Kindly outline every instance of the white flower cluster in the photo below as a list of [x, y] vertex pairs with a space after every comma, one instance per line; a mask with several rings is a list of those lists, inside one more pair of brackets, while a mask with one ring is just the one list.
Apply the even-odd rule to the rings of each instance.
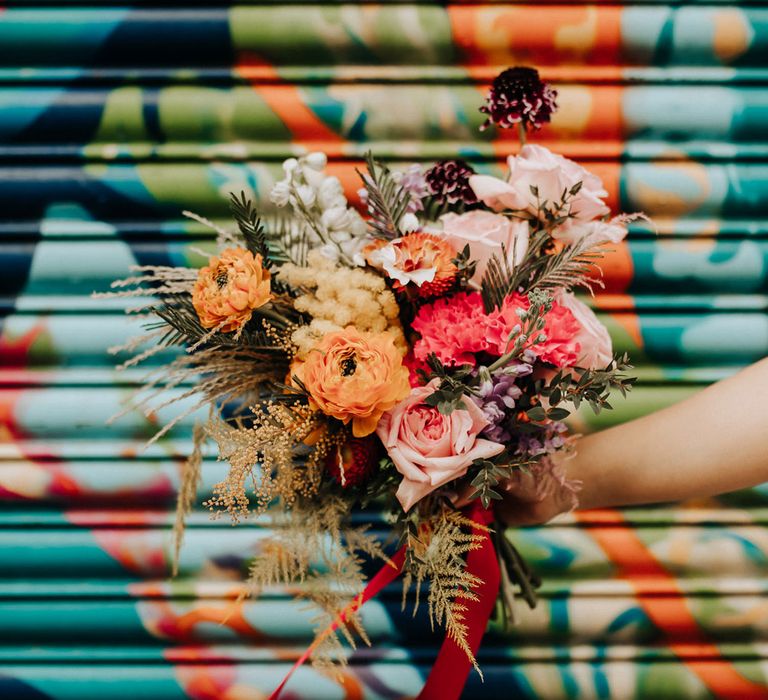
[[291, 206], [300, 219], [304, 220], [311, 245], [319, 248], [325, 257], [336, 262], [359, 265], [365, 265], [361, 250], [370, 240], [366, 234], [366, 223], [357, 211], [349, 206], [339, 178], [325, 174], [327, 158], [322, 152], [314, 152], [300, 158], [290, 158], [283, 162], [285, 177], [274, 185], [270, 194], [271, 201], [279, 207]]

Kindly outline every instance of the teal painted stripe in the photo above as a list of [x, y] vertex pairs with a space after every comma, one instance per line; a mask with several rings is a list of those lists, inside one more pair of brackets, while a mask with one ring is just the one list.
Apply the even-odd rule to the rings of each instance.
[[[54, 599], [60, 602], [71, 600], [171, 600], [187, 601], [232, 600], [232, 595], [244, 589], [245, 583], [226, 580], [208, 580], [204, 582], [193, 578], [175, 578], [171, 580], [147, 580], [143, 582], [118, 578], [85, 578], [79, 579], [43, 578], [11, 581], [0, 579], [0, 600], [6, 601]], [[670, 581], [654, 580], [657, 595], [675, 595], [681, 593], [702, 598], [716, 593], [736, 599], [760, 597], [768, 593], [768, 582], [760, 575], [748, 577], [724, 577], [718, 580], [694, 577]], [[632, 583], [622, 579], [586, 580], [574, 588], [566, 580], [544, 580], [538, 594], [544, 599], [605, 600], [621, 599], [628, 600], [639, 597]], [[259, 602], [293, 600], [296, 592], [295, 587], [275, 586], [263, 590], [255, 600]], [[401, 597], [402, 587], [396, 582], [382, 591], [382, 600]]]
[[[215, 622], [234, 608], [232, 599], [216, 600], [65, 601], [50, 600], [46, 606], [43, 627], [40, 601], [0, 601], [0, 635], [15, 642], [13, 647], [0, 648], [0, 662], [17, 659], [41, 661], [60, 659], [63, 651], [38, 646], [67, 642], [78, 647], [103, 643], [109, 646], [93, 657], [102, 661], [122, 659], [121, 648], [127, 645], [148, 645], [155, 641], [185, 644], [227, 645], [247, 642], [257, 638], [268, 639], [272, 649], [312, 642], [314, 611], [290, 600], [249, 601], [237, 608], [241, 629]], [[659, 631], [634, 597], [592, 597], [542, 600], [537, 615], [524, 614], [517, 629], [504, 634], [492, 629], [483, 650], [486, 656], [523, 655], [525, 647], [538, 645], [599, 644], [604, 641], [615, 641], [627, 645], [652, 643], [660, 640]], [[392, 594], [367, 604], [360, 615], [371, 641], [389, 648], [399, 643], [415, 654], [439, 645], [423, 615], [404, 629], [404, 619], [396, 589]], [[758, 608], [761, 596], [729, 596], [720, 594], [717, 607], [723, 611]], [[728, 642], [732, 632], [704, 613], [702, 629], [714, 640]], [[741, 631], [744, 641], [762, 642], [767, 638], [757, 619], [743, 624]], [[701, 614], [708, 601], [690, 595], [689, 606]], [[665, 641], [686, 641], [683, 630]], [[633, 623], [622, 630], [621, 623], [629, 614]], [[253, 650], [245, 650], [243, 656], [257, 657]], [[564, 613], [569, 613], [579, 621], [572, 624]], [[31, 646], [25, 653], [18, 647], [24, 644]], [[270, 650], [261, 648], [262, 660]], [[505, 643], [518, 649], [501, 647]], [[74, 650], [63, 653], [69, 657]]]
[[[9, 5], [27, 5], [30, 9], [10, 9], [0, 27], [0, 36], [18, 49], [5, 58], [6, 64], [55, 65], [89, 64], [94, 46], [105, 45], [98, 59], [104, 65], [135, 63], [152, 67], [175, 66], [193, 68], [202, 64], [194, 50], [196, 42], [213, 65], [229, 65], [234, 50], [257, 51], [268, 61], [281, 67], [295, 65], [314, 66], [390, 64], [442, 65], [461, 64], [465, 55], [452, 37], [449, 12], [433, 3], [417, 2], [378, 3], [364, 10], [351, 3], [330, 2], [318, 7], [305, 2], [273, 3], [242, 2], [230, 10], [212, 5], [191, 9], [178, 8], [172, 12], [145, 0], [136, 4], [150, 6], [142, 12], [130, 12], [128, 8], [108, 8], [112, 1], [97, 7], [71, 7], [69, 2], [57, 2], [61, 9], [31, 9], [37, 2], [13, 2]], [[729, 30], [742, 34], [737, 55], [719, 50], [718, 35], [724, 20], [711, 2], [690, 2], [688, 7], [658, 8], [650, 6], [659, 2], [631, 3], [622, 10], [619, 47], [602, 43], [591, 52], [588, 48], [576, 55], [555, 44], [549, 61], [557, 65], [576, 63], [610, 65], [618, 52], [618, 64], [680, 66], [761, 66], [765, 48], [766, 11], [746, 1], [731, 13]], [[146, 56], [125, 55], [130, 36], [147, 36]], [[559, 8], [548, 2], [538, 5], [540, 22], [556, 22]], [[161, 52], [158, 39], [168, 41], [169, 26], [173, 29], [174, 52]], [[55, 42], [62, 25], [66, 26], [76, 45]], [[104, 27], [118, 26], [125, 35], [104, 36]], [[201, 22], [218, 30], [206, 36], [197, 29]], [[342, 27], [340, 32], [323, 32], [324, 22]], [[502, 43], [500, 38], [490, 35], [494, 48]], [[63, 53], [57, 62], [51, 43]], [[13, 29], [23, 30], [23, 42], [14, 35]], [[411, 27], [407, 34], [397, 30], [404, 25]], [[529, 47], [525, 44], [517, 49], [524, 54]], [[489, 13], [482, 6], [475, 13]], [[505, 3], [491, 3], [504, 9]], [[547, 55], [539, 51], [542, 63]]]

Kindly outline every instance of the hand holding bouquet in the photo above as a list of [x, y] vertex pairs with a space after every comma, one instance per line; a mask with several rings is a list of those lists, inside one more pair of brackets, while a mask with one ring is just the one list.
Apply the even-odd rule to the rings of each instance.
[[[250, 568], [253, 587], [303, 582], [302, 593], [322, 610], [311, 654], [317, 663], [335, 656], [341, 637], [364, 633], [357, 612], [361, 604], [401, 573], [405, 590], [426, 584], [429, 615], [448, 635], [441, 656], [460, 652], [464, 661], [452, 664], [453, 681], [429, 679], [424, 696], [454, 697], [460, 691], [499, 590], [507, 616], [516, 590], [533, 606], [537, 579], [493, 520], [493, 505], [510, 479], [526, 478], [529, 491], [559, 489], [575, 507], [577, 485], [568, 482], [550, 456], [570, 448], [565, 419], [583, 403], [597, 412], [609, 406], [609, 393], [630, 389], [626, 358], [613, 358], [609, 333], [572, 290], [599, 284], [597, 263], [606, 247], [623, 240], [629, 216], [610, 218], [601, 180], [577, 164], [540, 146], [524, 144], [501, 179], [478, 173], [461, 160], [439, 162], [425, 172], [418, 165], [398, 172], [368, 156], [360, 191], [365, 217], [348, 203], [339, 180], [326, 173], [326, 157], [318, 152], [287, 160], [270, 196], [280, 214], [265, 225], [245, 193], [231, 199], [238, 232], [217, 228], [219, 252], [201, 269], [143, 267], [119, 294], [153, 297], [147, 310], [156, 318], [138, 359], [173, 345], [187, 349], [153, 378], [140, 405], [149, 410], [153, 397], [191, 380], [196, 401], [186, 413], [207, 405], [210, 418], [195, 431], [197, 446], [188, 463], [179, 506], [179, 535], [197, 483], [202, 441], [213, 438], [230, 471], [206, 505], [215, 512], [228, 512], [233, 519], [270, 514], [274, 530]], [[556, 94], [530, 69], [510, 69], [496, 79], [484, 112], [501, 128], [537, 129], [554, 111]], [[373, 507], [388, 514], [398, 546], [394, 555], [352, 514]], [[364, 561], [381, 558], [385, 566], [365, 589]]]

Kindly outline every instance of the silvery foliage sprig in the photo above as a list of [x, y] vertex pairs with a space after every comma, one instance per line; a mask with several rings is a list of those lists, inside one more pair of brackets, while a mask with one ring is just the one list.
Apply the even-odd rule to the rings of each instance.
[[324, 153], [314, 152], [299, 158], [289, 158], [283, 164], [284, 178], [275, 184], [270, 193], [270, 199], [277, 206], [282, 208], [290, 205], [303, 224], [303, 231], [298, 233], [307, 235], [310, 243], [318, 245], [325, 256], [349, 266], [365, 265], [360, 251], [367, 241], [365, 222], [357, 211], [349, 205], [338, 177], [325, 174], [327, 159]]

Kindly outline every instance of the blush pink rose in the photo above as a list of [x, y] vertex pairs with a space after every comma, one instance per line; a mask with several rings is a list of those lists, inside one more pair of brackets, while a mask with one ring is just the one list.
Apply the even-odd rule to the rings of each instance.
[[609, 244], [618, 244], [626, 238], [628, 232], [626, 226], [619, 217], [606, 221], [598, 220], [580, 224], [575, 224], [556, 230], [554, 235], [557, 239], [566, 244], [572, 244], [584, 238], [588, 238], [593, 245]]
[[578, 366], [590, 369], [603, 369], [613, 360], [613, 351], [611, 338], [606, 328], [598, 319], [592, 310], [571, 293], [563, 292], [557, 296], [557, 303], [570, 311], [580, 327], [575, 337], [580, 348], [580, 352], [577, 362]]
[[504, 450], [504, 445], [477, 437], [488, 424], [480, 409], [469, 398], [465, 403], [467, 408], [454, 410], [450, 415], [443, 415], [436, 408], [425, 405], [424, 400], [436, 390], [439, 384], [438, 380], [433, 380], [425, 386], [414, 388], [409, 396], [383, 415], [378, 424], [376, 432], [403, 479], [395, 495], [406, 512], [421, 499], [439, 487], [464, 475], [472, 462], [476, 459], [491, 458]]
[[449, 213], [441, 217], [443, 228], [442, 235], [453, 248], [460, 252], [469, 244], [471, 260], [478, 262], [472, 281], [481, 282], [489, 261], [493, 256], [502, 257], [502, 244], [506, 250], [508, 262], [512, 268], [520, 263], [524, 258], [528, 248], [529, 237], [528, 222], [521, 220], [512, 220], [504, 216], [481, 210], [473, 210], [460, 215]]
[[580, 226], [597, 218], [606, 216], [610, 211], [603, 201], [607, 194], [601, 179], [573, 161], [550, 151], [544, 147], [536, 145], [525, 145], [518, 155], [508, 157], [509, 174], [506, 181], [486, 176], [470, 176], [470, 185], [478, 198], [495, 211], [506, 209], [524, 209], [536, 217], [538, 209], [537, 198], [531, 190], [532, 186], [538, 188], [538, 203], [546, 201], [549, 208], [561, 201], [564, 190], [569, 190], [578, 183], [582, 183], [581, 190], [569, 200], [571, 218], [552, 232], [554, 238], [567, 237], [569, 229]]
[[507, 210], [526, 210], [529, 204], [530, 192], [526, 194], [519, 192], [517, 188], [505, 180], [490, 176], [476, 174], [469, 177], [469, 184], [478, 199], [496, 212]]

